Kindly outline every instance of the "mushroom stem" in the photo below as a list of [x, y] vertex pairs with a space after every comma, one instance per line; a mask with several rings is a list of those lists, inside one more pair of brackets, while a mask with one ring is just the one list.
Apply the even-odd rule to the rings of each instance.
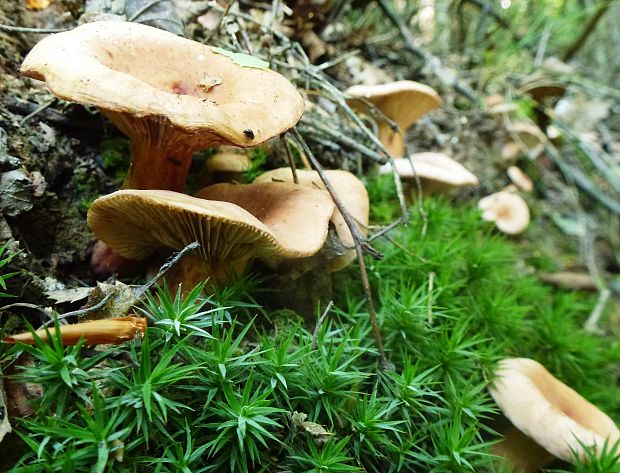
[[511, 424], [508, 429], [502, 433], [503, 439], [493, 447], [492, 452], [493, 454], [503, 458], [509, 466], [511, 471], [515, 473], [532, 473], [540, 471], [543, 467], [551, 462], [555, 457], [537, 443]]
[[155, 146], [148, 140], [132, 139], [131, 146], [132, 163], [123, 184], [123, 188], [144, 189], [161, 189], [182, 192], [184, 188], [191, 161], [193, 150], [183, 146], [169, 147], [161, 147]]
[[170, 271], [167, 277], [168, 283], [168, 287], [173, 288], [178, 287], [181, 283], [184, 293], [189, 292], [197, 285], [209, 279], [209, 286], [225, 284], [226, 283], [239, 278], [245, 271], [248, 265], [249, 260], [245, 259], [212, 262], [207, 262], [199, 250], [187, 255], [174, 267]]
[[383, 122], [379, 124], [378, 129], [379, 140], [383, 143], [390, 155], [395, 158], [402, 158], [405, 152], [405, 148], [403, 136], [405, 135], [399, 127], [397, 131], [393, 131], [392, 127], [387, 123]]
[[148, 118], [136, 118], [127, 113], [101, 110], [131, 141], [131, 164], [123, 185], [127, 189], [161, 189], [182, 192], [187, 176], [191, 162], [192, 155], [196, 148], [192, 143], [192, 137], [184, 134], [170, 125], [165, 119], [152, 117]]

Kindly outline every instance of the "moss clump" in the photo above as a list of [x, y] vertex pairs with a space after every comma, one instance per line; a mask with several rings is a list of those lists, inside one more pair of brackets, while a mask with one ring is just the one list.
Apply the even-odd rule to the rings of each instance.
[[[424, 202], [429, 224], [425, 230], [417, 218], [393, 235], [397, 244], [378, 245], [386, 257], [369, 265], [385, 342], [392, 366], [386, 371], [378, 370], [376, 350], [355, 268], [336, 277], [336, 307], [315, 333], [284, 312], [255, 319], [257, 307], [243, 298], [241, 284], [208, 300], [195, 293], [187, 303], [172, 303], [169, 297], [152, 298], [147, 309], [154, 322], [145, 339], [114, 348], [115, 354], [102, 366], [81, 369], [78, 392], [60, 388], [65, 370], [86, 366], [86, 355], [72, 349], [38, 347], [30, 350], [39, 363], [26, 371], [27, 380], [46, 384], [35, 417], [17, 427], [29, 449], [16, 471], [55, 470], [71, 461], [72, 471], [89, 471], [95, 463], [103, 471], [141, 471], [157, 464], [165, 471], [264, 471], [385, 472], [394, 471], [473, 472], [498, 471], [489, 452], [495, 407], [485, 389], [494, 361], [503, 356], [530, 356], [544, 363], [552, 372], [619, 419], [620, 408], [612, 365], [618, 357], [618, 346], [611, 341], [587, 334], [580, 328], [593, 303], [588, 297], [544, 288], [519, 265], [516, 248], [479, 219], [478, 211], [471, 207], [452, 208], [439, 199]], [[125, 453], [122, 465], [113, 458], [121, 444]], [[50, 396], [62, 391], [63, 398]]]

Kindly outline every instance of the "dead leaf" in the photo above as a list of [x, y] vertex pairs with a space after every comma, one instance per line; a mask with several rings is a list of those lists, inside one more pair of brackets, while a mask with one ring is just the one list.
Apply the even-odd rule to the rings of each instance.
[[69, 289], [55, 290], [46, 292], [46, 296], [51, 299], [55, 301], [56, 304], [71, 303], [79, 301], [83, 299], [87, 298], [90, 292], [94, 288], [86, 287], [78, 287]]
[[222, 79], [218, 77], [212, 76], [206, 76], [198, 82], [198, 86], [205, 92], [209, 92], [212, 88], [218, 85], [222, 84]]
[[320, 445], [326, 443], [334, 434], [325, 429], [322, 425], [314, 422], [306, 421], [307, 417], [307, 414], [295, 411], [291, 416], [292, 421], [297, 428], [304, 431], [312, 436], [315, 442]]

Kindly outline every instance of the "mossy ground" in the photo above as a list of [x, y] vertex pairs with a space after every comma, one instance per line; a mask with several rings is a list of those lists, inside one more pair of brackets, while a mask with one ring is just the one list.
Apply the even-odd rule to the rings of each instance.
[[[376, 350], [355, 267], [335, 276], [335, 307], [314, 335], [293, 312], [265, 313], [250, 297], [269, 285], [249, 278], [205, 301], [197, 290], [184, 302], [167, 297], [165, 290], [150, 298], [144, 309], [155, 322], [146, 338], [97, 354], [74, 348], [36, 348], [27, 350], [41, 363], [25, 371], [25, 379], [43, 384], [45, 391], [33, 416], [15, 426], [28, 451], [14, 471], [243, 471], [389, 471], [480, 472], [501, 470], [488, 450], [495, 439], [497, 411], [486, 390], [496, 359], [507, 356], [532, 357], [619, 421], [620, 410], [615, 367], [620, 351], [617, 341], [589, 334], [581, 328], [594, 302], [593, 297], [543, 287], [519, 259], [519, 248], [481, 220], [477, 209], [441, 199], [429, 199], [423, 204], [428, 220], [426, 227], [414, 208], [410, 224], [392, 234], [393, 242], [377, 242], [385, 257], [368, 265], [390, 366], [386, 372], [379, 369]], [[392, 204], [386, 199], [376, 198], [374, 221], [384, 219]], [[12, 360], [24, 347], [4, 348], [3, 360]], [[618, 471], [595, 463], [578, 471]], [[385, 181], [369, 183], [371, 194], [377, 196]], [[123, 463], [116, 457], [122, 447]]]

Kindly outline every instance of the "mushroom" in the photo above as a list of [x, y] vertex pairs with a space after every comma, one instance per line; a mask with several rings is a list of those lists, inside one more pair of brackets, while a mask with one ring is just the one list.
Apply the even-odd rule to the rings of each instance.
[[519, 167], [515, 166], [510, 166], [507, 170], [507, 174], [513, 184], [514, 184], [520, 189], [526, 192], [532, 192], [534, 187], [532, 181]]
[[483, 211], [482, 218], [488, 221], [494, 221], [498, 229], [504, 233], [512, 235], [523, 233], [529, 224], [530, 218], [530, 213], [527, 204], [521, 196], [512, 192], [506, 191], [501, 191], [485, 197], [480, 200], [477, 207]]
[[[369, 220], [369, 198], [365, 186], [355, 175], [343, 170], [326, 170], [325, 174], [344, 206], [357, 223], [361, 233], [366, 236]], [[356, 258], [356, 253], [354, 249], [354, 239], [342, 215], [338, 209], [334, 208], [331, 221], [335, 228], [337, 236], [344, 248], [335, 249], [336, 255], [329, 258], [328, 264], [330, 272], [335, 272], [344, 268]], [[273, 182], [293, 182], [293, 176], [290, 168], [280, 168], [264, 173], [255, 179], [254, 183]], [[296, 170], [297, 175], [300, 185], [316, 189], [326, 189], [317, 171], [309, 170]]]
[[534, 472], [543, 467], [555, 457], [574, 464], [576, 454], [580, 458], [585, 458], [584, 446], [593, 447], [600, 452], [607, 441], [610, 446], [620, 439], [620, 431], [608, 416], [569, 387], [550, 374], [544, 366], [534, 360], [525, 358], [509, 358], [500, 361], [495, 378], [489, 388], [492, 397], [513, 426], [503, 440], [495, 448], [494, 453], [507, 459], [514, 471], [525, 472]]
[[385, 146], [390, 154], [395, 157], [402, 157], [404, 153], [404, 131], [425, 115], [442, 104], [442, 100], [436, 91], [427, 85], [412, 81], [397, 81], [392, 83], [377, 85], [358, 85], [348, 88], [344, 93], [350, 97], [346, 100], [351, 106], [367, 114], [368, 108], [361, 99], [365, 99], [374, 105], [389, 118], [395, 122], [398, 127], [398, 131], [394, 132], [388, 123], [383, 120], [379, 121], [379, 139]]
[[544, 146], [546, 141], [546, 137], [539, 127], [531, 123], [522, 121], [511, 123], [506, 130], [516, 139], [508, 141], [503, 147], [501, 154], [504, 159], [510, 161], [516, 158], [523, 147], [531, 157], [536, 158], [544, 151]]
[[[159, 251], [179, 250], [196, 240], [202, 247], [188, 255], [174, 267], [170, 274], [171, 285], [180, 282], [189, 288], [210, 277], [216, 283], [223, 283], [241, 275], [246, 269], [250, 261], [259, 256], [274, 255], [289, 258], [301, 258], [313, 255], [320, 250], [327, 236], [328, 223], [334, 207], [327, 192], [281, 183], [265, 183], [267, 184], [231, 186], [218, 195], [247, 206], [247, 210], [234, 203], [203, 199], [165, 190], [122, 190], [99, 198], [93, 202], [88, 213], [88, 223], [94, 234], [125, 258], [143, 260]], [[205, 195], [208, 191], [201, 191], [198, 195]], [[213, 187], [227, 186], [222, 184]]]
[[[396, 171], [403, 180], [411, 184], [415, 182], [415, 174], [421, 180], [423, 195], [430, 195], [436, 192], [449, 189], [477, 185], [479, 181], [476, 176], [459, 163], [444, 154], [435, 152], [424, 152], [410, 155], [409, 159], [398, 159], [394, 160]], [[380, 174], [392, 174], [392, 169], [391, 164], [387, 163], [379, 168]]]
[[267, 64], [249, 56], [240, 55], [185, 39], [156, 28], [129, 22], [93, 22], [78, 27], [71, 31], [48, 36], [36, 45], [25, 58], [20, 71], [28, 77], [45, 81], [52, 92], [62, 99], [98, 107], [131, 141], [132, 164], [124, 183], [123, 188], [183, 190], [193, 152], [220, 144], [250, 148], [293, 127], [304, 112], [304, 101], [296, 89], [284, 76], [266, 68]]
[[250, 169], [251, 165], [251, 158], [248, 153], [244, 152], [232, 147], [220, 147], [217, 153], [207, 159], [206, 164], [206, 168], [209, 178], [209, 182], [225, 182], [238, 181], [244, 172]]

